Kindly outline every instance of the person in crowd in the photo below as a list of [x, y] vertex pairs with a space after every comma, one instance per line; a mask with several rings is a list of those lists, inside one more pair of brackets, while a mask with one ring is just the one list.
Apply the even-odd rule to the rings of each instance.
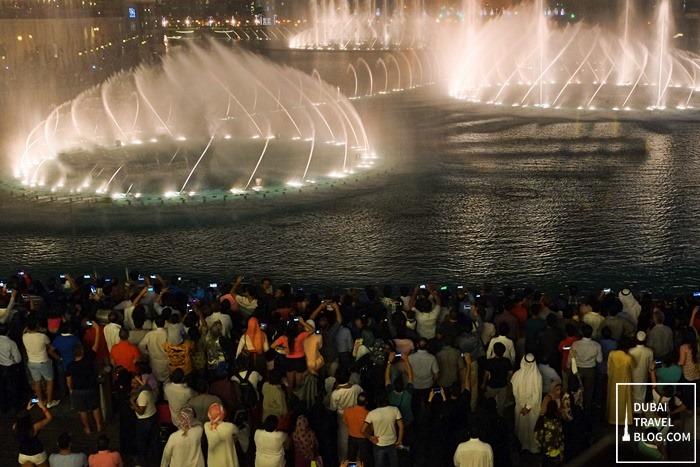
[[665, 316], [663, 312], [659, 309], [654, 309], [652, 316], [652, 327], [647, 331], [646, 346], [652, 349], [655, 359], [658, 360], [662, 359], [673, 350], [673, 330], [668, 326], [664, 324]]
[[208, 420], [204, 425], [204, 431], [206, 438], [208, 447], [207, 456], [207, 464], [212, 467], [220, 465], [230, 467], [238, 467], [239, 464], [235, 441], [237, 440], [240, 431], [236, 425], [230, 422], [226, 421], [226, 412], [221, 404], [217, 403], [213, 403], [205, 413]]
[[[285, 368], [287, 375], [287, 388], [288, 394], [291, 394], [297, 385], [301, 384], [303, 375], [306, 370], [306, 357], [304, 353], [303, 341], [315, 330], [300, 318], [296, 317], [288, 324], [285, 335], [279, 337], [271, 346], [273, 349], [285, 352]], [[300, 332], [300, 325], [305, 330]]]
[[641, 311], [641, 306], [632, 293], [630, 289], [624, 288], [619, 292], [618, 297], [623, 306], [619, 316], [627, 320], [636, 328]]
[[559, 344], [565, 337], [558, 326], [558, 321], [555, 314], [549, 314], [545, 320], [545, 328], [538, 333], [537, 340], [537, 348], [539, 357], [546, 357], [546, 360], [552, 368], [561, 375], [561, 356], [558, 348]]
[[554, 400], [550, 400], [547, 404], [545, 413], [537, 420], [535, 427], [535, 437], [542, 451], [543, 463], [544, 467], [561, 465], [564, 458], [565, 446], [564, 442], [563, 425], [559, 417], [557, 404]]
[[578, 334], [578, 329], [573, 323], [567, 323], [565, 327], [567, 336], [558, 344], [558, 349], [561, 356], [561, 370], [563, 385], [565, 391], [568, 385], [568, 380], [570, 372], [569, 361], [569, 355], [572, 344], [580, 338]]
[[444, 388], [448, 388], [461, 381], [460, 375], [463, 374], [465, 367], [463, 357], [458, 349], [449, 345], [444, 345], [437, 353], [435, 356], [438, 363], [438, 368], [439, 376], [437, 382], [438, 385]]
[[683, 373], [682, 372], [682, 367], [677, 364], [678, 358], [674, 350], [666, 355], [664, 359], [655, 361], [655, 368], [657, 388], [661, 391], [665, 388], [663, 383], [671, 383], [670, 386], [675, 390], [673, 383], [677, 383], [681, 381]]
[[414, 311], [417, 324], [416, 331], [421, 338], [432, 339], [436, 337], [437, 323], [441, 308], [441, 299], [439, 293], [430, 285], [423, 288], [417, 284], [409, 302], [410, 309]]
[[357, 401], [357, 396], [364, 391], [358, 384], [350, 384], [351, 371], [347, 368], [341, 366], [336, 373], [336, 384], [334, 389], [331, 394], [330, 403], [330, 410], [337, 412], [338, 426], [338, 434], [337, 438], [338, 446], [338, 454], [341, 461], [347, 458], [348, 427], [343, 420], [343, 413], [346, 408], [356, 405]]
[[22, 391], [22, 386], [18, 385], [18, 381], [25, 379], [21, 353], [16, 343], [8, 335], [10, 327], [4, 324], [0, 326], [0, 413], [4, 414], [10, 410], [19, 410], [23, 405], [26, 398], [22, 397], [26, 391]]
[[59, 388], [59, 393], [61, 397], [68, 396], [68, 392], [65, 386], [65, 371], [68, 365], [73, 362], [74, 356], [73, 356], [75, 345], [81, 343], [80, 339], [75, 335], [72, 323], [68, 322], [61, 322], [59, 326], [59, 334], [54, 337], [52, 342], [52, 346], [60, 357], [56, 362], [56, 381]]
[[110, 354], [111, 362], [114, 367], [120, 366], [133, 373], [137, 372], [136, 364], [141, 358], [141, 354], [137, 346], [129, 342], [130, 331], [124, 327], [119, 330], [119, 336], [120, 340], [117, 344], [113, 345]]
[[503, 304], [503, 310], [495, 315], [493, 319], [493, 322], [496, 328], [500, 329], [501, 324], [507, 324], [508, 328], [508, 332], [507, 336], [513, 343], [517, 343], [520, 336], [521, 326], [518, 318], [512, 312], [512, 310], [515, 305], [514, 299], [506, 299]]
[[572, 378], [567, 391], [563, 396], [559, 412], [563, 424], [564, 442], [565, 449], [564, 456], [567, 462], [572, 460], [589, 448], [592, 428], [590, 419], [584, 415], [582, 402], [583, 400], [583, 388], [579, 378]]
[[222, 325], [220, 321], [214, 321], [208, 328], [206, 335], [202, 339], [202, 344], [206, 359], [206, 369], [205, 376], [207, 380], [212, 381], [229, 377], [231, 370], [232, 353], [231, 350], [233, 344], [230, 339], [226, 338], [222, 333]]
[[147, 463], [155, 459], [157, 447], [157, 426], [155, 398], [154, 394], [150, 386], [143, 381], [139, 375], [134, 375], [132, 379], [132, 393], [130, 397], [130, 404], [136, 415], [135, 434], [137, 456], [142, 464]]
[[35, 406], [31, 401], [27, 404], [26, 409], [20, 410], [17, 415], [16, 421], [12, 429], [18, 441], [19, 447], [19, 452], [18, 463], [24, 467], [48, 467], [48, 457], [45, 451], [42, 443], [38, 436], [40, 431], [48, 425], [53, 418], [50, 412], [41, 399], [35, 404], [43, 411], [44, 417], [40, 420], [33, 422], [30, 411]]
[[503, 416], [508, 392], [508, 384], [512, 375], [513, 367], [510, 359], [504, 356], [506, 348], [502, 342], [497, 342], [493, 347], [494, 357], [487, 359], [484, 364], [484, 385], [486, 392], [486, 397], [491, 397], [495, 399], [497, 406], [497, 411], [500, 416]]
[[312, 319], [307, 320], [307, 324], [313, 328], [314, 332], [309, 335], [304, 341], [303, 344], [307, 367], [307, 372], [316, 376], [325, 363], [321, 350], [323, 346], [323, 337], [320, 330], [316, 330], [316, 324]]
[[265, 418], [262, 429], [256, 430], [254, 437], [256, 447], [255, 458], [255, 467], [283, 467], [286, 465], [285, 458], [285, 450], [289, 447], [290, 443], [288, 435], [282, 431], [277, 430], [279, 419], [274, 415], [270, 415]]
[[572, 366], [572, 362], [575, 358], [578, 374], [583, 383], [584, 399], [584, 403], [583, 407], [586, 414], [590, 416], [593, 410], [594, 391], [596, 374], [596, 366], [603, 361], [602, 349], [600, 344], [592, 339], [593, 331], [593, 327], [589, 324], [584, 324], [581, 329], [582, 334], [582, 338], [572, 343], [568, 358], [567, 365], [570, 369]]
[[481, 432], [479, 426], [475, 423], [469, 424], [469, 440], [460, 444], [457, 448], [453, 458], [454, 467], [494, 467], [494, 454], [491, 446], [480, 440]]
[[168, 336], [163, 346], [168, 359], [168, 370], [172, 378], [173, 372], [178, 369], [182, 370], [184, 375], [187, 380], [191, 380], [191, 375], [194, 369], [194, 363], [193, 361], [195, 349], [195, 343], [184, 333], [184, 326], [181, 322], [172, 323], [174, 314], [171, 319], [172, 326], [168, 330]]
[[[645, 383], [649, 382], [650, 374], [654, 372], [655, 368], [653, 350], [645, 346], [646, 333], [640, 330], [636, 335], [636, 346], [629, 349], [629, 355], [634, 359], [634, 363], [632, 371], [632, 382], [637, 383]], [[636, 385], [632, 387], [633, 403], [641, 403], [645, 402], [647, 393], [647, 387], [643, 385]], [[587, 388], [584, 381], [584, 399], [585, 401]], [[586, 405], [584, 401], [584, 410], [586, 410]]]
[[158, 381], [161, 383], [165, 382], [169, 377], [168, 363], [169, 361], [164, 345], [167, 341], [167, 332], [165, 329], [165, 318], [161, 315], [157, 315], [154, 319], [156, 329], [149, 331], [138, 345], [139, 350], [143, 355], [148, 356], [151, 367]]
[[205, 463], [201, 445], [203, 433], [203, 428], [196, 418], [192, 409], [186, 407], [179, 410], [176, 420], [176, 425], [179, 429], [170, 435], [164, 449], [160, 463], [161, 467], [204, 467]]
[[97, 453], [90, 455], [88, 459], [89, 467], [123, 467], [124, 464], [120, 453], [109, 449], [110, 445], [110, 440], [107, 435], [103, 434], [98, 437], [97, 444]]
[[269, 345], [267, 336], [261, 328], [259, 321], [255, 316], [248, 319], [246, 333], [241, 338], [236, 353], [236, 358], [243, 353], [253, 360], [254, 367], [258, 373], [264, 374], [266, 369], [265, 354], [269, 349]]
[[384, 392], [379, 392], [376, 397], [375, 401], [377, 408], [369, 412], [366, 418], [362, 429], [363, 435], [373, 443], [374, 459], [374, 463], [375, 467], [382, 467], [386, 457], [389, 467], [398, 467], [398, 461], [397, 448], [403, 445], [404, 426], [400, 411], [395, 407], [388, 405], [388, 400]]
[[406, 374], [405, 382], [401, 374], [393, 380], [393, 385], [391, 379], [392, 367], [397, 361], [396, 354], [390, 352], [385, 371], [385, 381], [387, 397], [389, 404], [399, 409], [404, 425], [404, 440], [412, 440], [413, 431], [412, 433], [414, 417], [413, 410], [413, 399], [414, 395], [413, 380], [413, 372], [410, 360], [404, 359]]
[[[219, 321], [221, 324], [221, 334], [227, 338], [231, 338], [231, 331], [233, 327], [231, 315], [229, 315], [230, 309], [230, 301], [225, 300], [220, 303], [212, 303], [213, 311], [210, 315], [206, 317], [205, 321], [208, 328], [211, 328], [214, 322]], [[244, 346], [247, 346], [250, 342], [242, 341]], [[248, 324], [250, 328], [250, 322]], [[240, 349], [237, 353], [240, 353]]]
[[94, 419], [97, 432], [103, 432], [103, 426], [102, 413], [99, 402], [99, 386], [97, 370], [95, 362], [95, 354], [91, 349], [86, 351], [83, 347], [81, 343], [77, 343], [74, 348], [74, 361], [70, 363], [66, 369], [67, 382], [73, 409], [79, 413], [84, 432], [88, 435], [92, 433], [90, 421], [90, 413]]
[[471, 361], [470, 370], [471, 403], [471, 411], [476, 412], [479, 393], [479, 382], [480, 366], [479, 361], [482, 361], [485, 354], [483, 343], [481, 337], [484, 329], [482, 315], [485, 311], [480, 305], [476, 306], [472, 306], [470, 311], [467, 315], [462, 333], [456, 338], [457, 348], [464, 354], [469, 353]]
[[86, 454], [82, 453], [72, 453], [71, 446], [72, 438], [69, 432], [64, 432], [59, 435], [57, 442], [57, 445], [59, 449], [59, 453], [54, 453], [49, 456], [49, 463], [50, 467], [88, 467], [88, 458]]
[[551, 366], [546, 355], [541, 355], [538, 360], [538, 369], [542, 377], [542, 385], [543, 395], [549, 393], [551, 389], [552, 384], [556, 382], [562, 383], [561, 377], [559, 375]]
[[112, 310], [108, 315], [108, 324], [105, 325], [103, 329], [105, 341], [108, 351], [111, 352], [112, 347], [120, 341], [119, 332], [122, 326], [120, 325], [121, 317], [118, 311]]
[[[697, 384], [700, 382], [700, 374], [698, 370], [699, 355], [698, 340], [696, 331], [692, 327], [688, 326], [681, 330], [681, 343], [679, 351], [679, 356], [678, 365], [682, 367], [683, 378], [680, 382], [689, 382]], [[694, 394], [691, 386], [686, 386], [682, 392], [682, 401], [689, 407], [695, 407]]]
[[562, 403], [562, 384], [559, 382], [552, 383], [550, 391], [545, 395], [541, 403], [540, 408], [540, 416], [544, 415], [547, 409], [547, 406], [550, 401], [554, 401], [559, 409]]
[[263, 383], [262, 390], [263, 401], [262, 404], [262, 419], [264, 420], [273, 415], [277, 417], [278, 419], [287, 416], [289, 412], [287, 404], [287, 399], [285, 391], [282, 386], [282, 375], [278, 372], [273, 372], [269, 380]]
[[217, 396], [209, 394], [209, 384], [205, 379], [201, 379], [195, 382], [196, 386], [197, 394], [192, 397], [186, 404], [185, 407], [192, 409], [199, 423], [204, 424], [208, 419], [208, 409], [214, 404], [221, 405], [221, 399]]
[[[339, 357], [337, 345], [338, 332], [342, 326], [342, 316], [340, 310], [339, 305], [331, 300], [325, 300], [314, 309], [309, 318], [316, 323], [315, 330], [319, 331], [323, 341], [320, 352], [326, 365], [328, 365], [328, 371], [332, 376], [338, 367], [339, 363]], [[330, 315], [331, 311], [334, 314]]]
[[509, 328], [507, 323], [503, 322], [498, 329], [498, 335], [489, 340], [488, 347], [486, 353], [486, 358], [489, 359], [495, 357], [494, 346], [497, 343], [501, 343], [506, 348], [503, 356], [509, 359], [514, 364], [516, 355], [514, 342], [508, 338]]
[[167, 400], [170, 408], [172, 424], [177, 424], [177, 417], [181, 409], [187, 405], [191, 399], [197, 395], [195, 391], [189, 387], [185, 380], [185, 376], [184, 372], [181, 368], [177, 368], [172, 373], [170, 382], [166, 383], [163, 390], [165, 400]]
[[[414, 380], [413, 384], [416, 395], [414, 401], [421, 402], [427, 400], [428, 393], [439, 377], [439, 368], [436, 357], [428, 352], [428, 340], [422, 337], [418, 342], [418, 350], [414, 353], [408, 356], [413, 372]], [[386, 362], [386, 357], [382, 357], [384, 362]], [[414, 408], [414, 413], [418, 413]]]
[[607, 364], [609, 355], [611, 351], [617, 349], [618, 342], [612, 338], [612, 332], [606, 324], [601, 329], [601, 338], [599, 342], [601, 348], [603, 360], [596, 366], [596, 380], [594, 400], [594, 406], [602, 408], [606, 400], [605, 392], [608, 384], [608, 377]]
[[539, 453], [539, 446], [534, 434], [534, 428], [540, 413], [542, 386], [542, 378], [537, 368], [535, 357], [531, 354], [527, 354], [521, 360], [520, 365], [520, 369], [513, 374], [511, 381], [515, 403], [515, 427], [516, 435], [523, 449], [535, 453]]
[[618, 342], [624, 337], [634, 336], [637, 331], [636, 326], [622, 316], [621, 315], [621, 305], [619, 301], [616, 301], [608, 307], [608, 315], [605, 319], [603, 325], [609, 327], [612, 333], [612, 339]]
[[294, 467], [311, 467], [311, 462], [317, 459], [319, 446], [318, 441], [314, 432], [309, 425], [309, 421], [306, 416], [301, 415], [297, 418], [294, 430], [291, 437], [292, 437], [294, 452]]
[[629, 420], [633, 419], [632, 408], [633, 410], [632, 390], [632, 386], [626, 385], [617, 386], [617, 383], [629, 383], [633, 382], [633, 377], [632, 373], [634, 366], [634, 359], [629, 353], [632, 341], [628, 338], [624, 338], [619, 344], [618, 350], [614, 350], [609, 353], [607, 365], [608, 375], [607, 398], [606, 404], [607, 410], [607, 423], [620, 425], [625, 423], [625, 419]]
[[369, 412], [366, 406], [368, 401], [367, 394], [363, 392], [357, 395], [357, 404], [353, 406], [346, 408], [343, 413], [343, 420], [348, 429], [348, 452], [347, 459], [354, 461], [370, 462], [372, 458], [372, 443], [363, 435], [362, 430], [366, 417]]
[[[56, 360], [60, 358], [52, 347], [48, 336], [39, 330], [39, 323], [36, 317], [30, 315], [27, 321], [27, 327], [22, 337], [23, 344], [27, 353], [27, 364], [33, 383], [33, 389], [38, 398], [43, 401], [46, 400], [46, 407], [51, 408], [59, 404], [60, 400], [54, 399], [54, 374], [52, 358]], [[46, 399], [43, 398], [42, 381], [46, 381]]]

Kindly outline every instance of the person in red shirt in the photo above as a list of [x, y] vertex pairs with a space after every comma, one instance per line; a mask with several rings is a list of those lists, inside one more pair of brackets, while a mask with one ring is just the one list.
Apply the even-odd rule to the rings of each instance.
[[84, 322], [87, 327], [83, 335], [82, 342], [85, 349], [91, 348], [95, 353], [96, 362], [99, 368], [109, 365], [110, 357], [104, 334], [104, 328], [98, 325], [93, 316], [92, 320], [89, 319]]
[[138, 347], [132, 344], [128, 341], [129, 337], [129, 330], [125, 328], [121, 328], [119, 333], [120, 341], [112, 347], [110, 354], [112, 365], [116, 367], [120, 366], [132, 373], [136, 373], [137, 371], [136, 362], [142, 358]]
[[515, 297], [515, 303], [510, 311], [518, 320], [520, 326], [521, 334], [523, 329], [524, 322], [528, 319], [528, 314], [527, 310], [524, 305], [524, 295], [520, 295]]
[[567, 323], [565, 327], [567, 335], [558, 345], [558, 349], [561, 354], [561, 362], [563, 389], [564, 393], [568, 387], [569, 370], [568, 363], [568, 358], [570, 350], [572, 344], [581, 338], [577, 335], [577, 329], [572, 323]]

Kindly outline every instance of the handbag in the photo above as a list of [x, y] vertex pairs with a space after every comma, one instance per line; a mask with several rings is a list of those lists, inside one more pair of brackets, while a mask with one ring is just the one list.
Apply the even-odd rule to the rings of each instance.
[[312, 461], [311, 460], [310, 467], [323, 467], [323, 461], [321, 456], [319, 455], [318, 455]]

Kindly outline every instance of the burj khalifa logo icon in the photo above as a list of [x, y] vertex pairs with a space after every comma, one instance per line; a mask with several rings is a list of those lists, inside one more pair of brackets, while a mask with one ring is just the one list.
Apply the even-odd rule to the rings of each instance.
[[628, 415], [626, 411], [625, 415], [624, 432], [624, 433], [622, 437], [622, 441], [626, 442], [631, 441], [631, 437], [628, 430]]

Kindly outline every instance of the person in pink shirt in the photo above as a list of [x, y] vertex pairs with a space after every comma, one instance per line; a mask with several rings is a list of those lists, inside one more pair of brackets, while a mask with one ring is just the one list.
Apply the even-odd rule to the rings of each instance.
[[104, 434], [99, 437], [97, 442], [98, 452], [89, 456], [88, 461], [89, 467], [123, 467], [123, 462], [119, 453], [110, 451], [109, 449], [110, 439]]

